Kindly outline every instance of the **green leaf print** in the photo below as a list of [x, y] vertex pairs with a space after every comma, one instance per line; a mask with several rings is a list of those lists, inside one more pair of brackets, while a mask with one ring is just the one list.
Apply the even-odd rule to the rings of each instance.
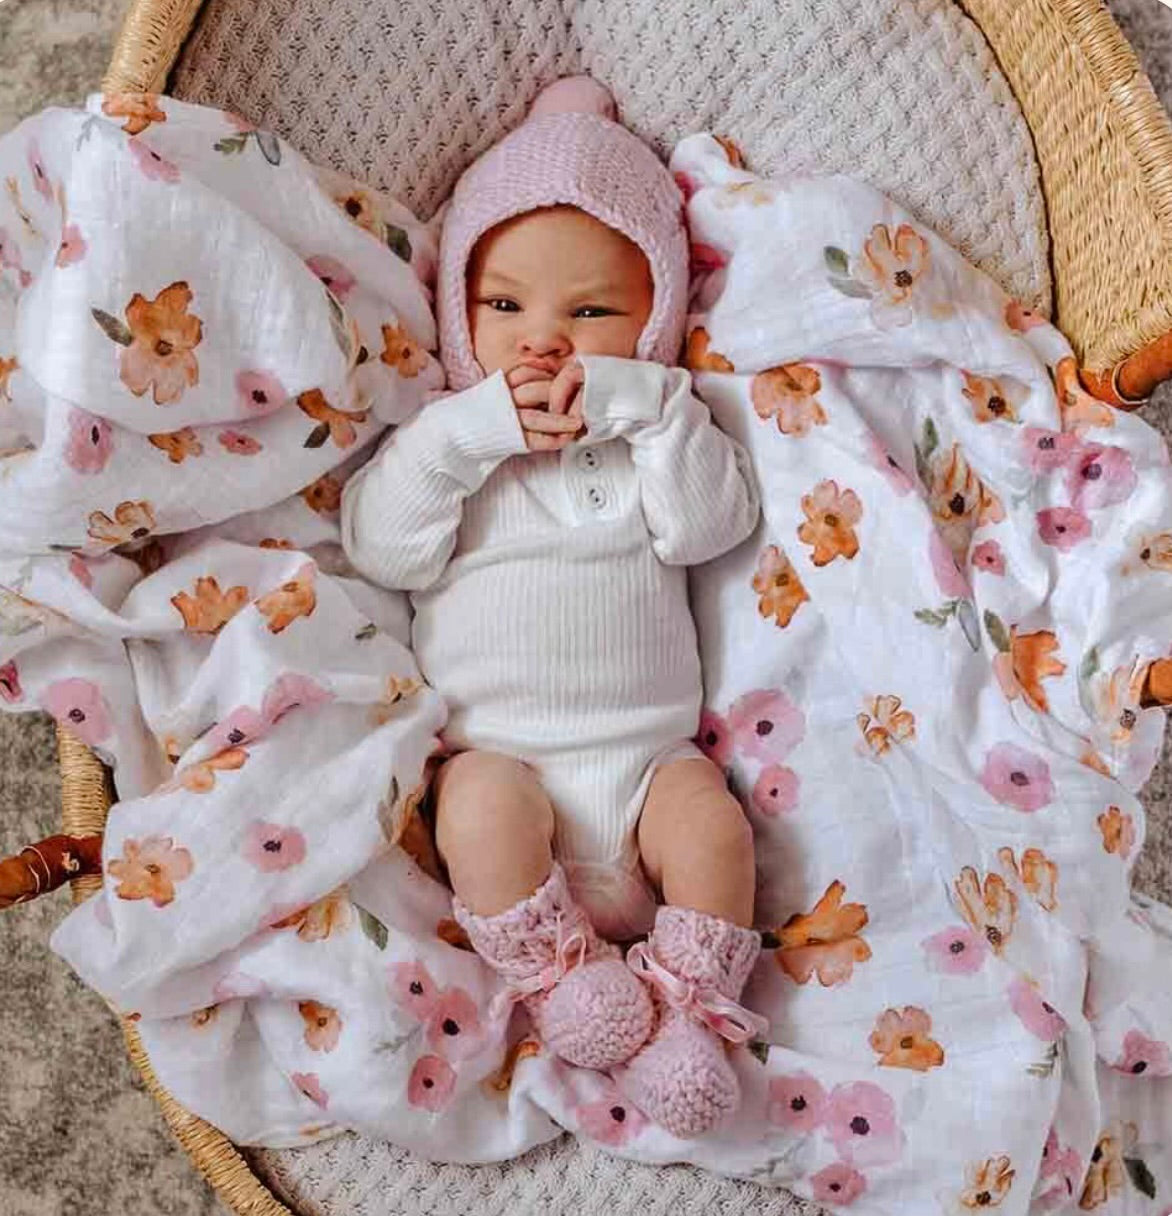
[[991, 640], [998, 650], [1003, 653], [1010, 652], [1010, 638], [1009, 634], [1000, 618], [993, 612], [987, 609], [984, 614], [984, 621], [986, 630]]
[[842, 294], [852, 298], [865, 299], [872, 299], [873, 293], [869, 288], [853, 279], [830, 276], [828, 280], [831, 286]]
[[1134, 1187], [1149, 1199], [1156, 1199], [1157, 1187], [1155, 1179], [1150, 1170], [1142, 1159], [1134, 1157], [1124, 1157], [1124, 1163], [1129, 1177]]
[[954, 611], [954, 606], [946, 605], [941, 610], [924, 609], [916, 610], [914, 614], [915, 618], [922, 623], [938, 628], [943, 628]]
[[128, 326], [120, 319], [98, 308], [91, 308], [91, 315], [110, 339], [122, 346], [130, 346], [133, 341], [133, 336]]
[[237, 135], [225, 137], [217, 141], [214, 145], [214, 149], [224, 155], [235, 155], [243, 152], [248, 140], [248, 133], [242, 133]]
[[1078, 676], [1080, 683], [1084, 683], [1091, 679], [1099, 670], [1099, 659], [1097, 647], [1092, 646], [1084, 655], [1079, 667]]
[[824, 249], [824, 261], [831, 275], [838, 277], [849, 278], [849, 262], [847, 254], [840, 248], [828, 245]]
[[939, 435], [934, 421], [931, 417], [927, 417], [924, 422], [922, 432], [922, 445], [925, 459], [929, 460], [939, 445]]
[[323, 422], [313, 429], [305, 441], [303, 447], [311, 449], [315, 449], [320, 447], [325, 443], [329, 436], [330, 430], [328, 423]]
[[368, 623], [356, 632], [354, 636], [355, 640], [364, 641], [371, 639], [377, 634], [377, 626], [373, 623]]
[[281, 147], [279, 139], [270, 132], [258, 130], [254, 133], [257, 144], [266, 160], [272, 165], [279, 165], [281, 161]]
[[388, 225], [386, 241], [389, 248], [402, 260], [409, 263], [412, 255], [412, 249], [407, 232], [403, 229], [393, 225]]
[[341, 304], [330, 290], [325, 288], [330, 311], [330, 323], [333, 336], [343, 356], [349, 361], [351, 353], [351, 343], [344, 310]]
[[359, 907], [358, 912], [362, 931], [376, 946], [381, 951], [385, 950], [389, 937], [389, 932], [384, 923], [366, 909]]
[[980, 630], [974, 604], [969, 600], [956, 601], [956, 615], [967, 640], [972, 650], [976, 653], [980, 648]]
[[759, 1040], [753, 1040], [748, 1045], [748, 1049], [752, 1056], [758, 1060], [763, 1065], [767, 1064], [771, 1045], [769, 1043]]
[[762, 945], [763, 950], [777, 949], [781, 946], [781, 942], [777, 934], [772, 931], [766, 930], [761, 933]]

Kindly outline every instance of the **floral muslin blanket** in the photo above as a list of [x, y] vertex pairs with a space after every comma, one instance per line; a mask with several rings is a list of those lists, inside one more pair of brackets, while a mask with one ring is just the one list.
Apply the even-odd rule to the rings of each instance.
[[843, 178], [761, 181], [723, 140], [691, 135], [672, 156], [691, 226], [695, 273], [686, 360], [717, 421], [750, 451], [763, 489], [763, 523], [746, 544], [692, 574], [707, 693], [698, 739], [744, 802], [756, 832], [763, 953], [744, 1000], [771, 1019], [770, 1039], [734, 1050], [745, 1104], [723, 1128], [692, 1143], [675, 1140], [623, 1100], [607, 1077], [550, 1059], [520, 1019], [489, 1012], [499, 983], [462, 939], [417, 811], [445, 711], [411, 660], [405, 601], [356, 577], [338, 544], [339, 490], [386, 430], [441, 390], [428, 288], [435, 234], [392, 202], [308, 164], [284, 143], [232, 115], [149, 96], [93, 98], [86, 112], [46, 111], [0, 140], [0, 695], [6, 709], [45, 708], [113, 765], [119, 796], [104, 839], [105, 889], [64, 921], [52, 946], [139, 1029], [163, 1084], [240, 1143], [296, 1145], [352, 1128], [440, 1160], [501, 1160], [569, 1130], [641, 1161], [687, 1161], [869, 1214], [1082, 1211], [1162, 1216], [1172, 1202], [1172, 910], [1128, 892], [1145, 827], [1135, 792], [1156, 759], [1163, 715], [1144, 705], [1146, 680], [1172, 643], [1172, 471], [1158, 435], [1082, 394], [1065, 340], [873, 189]]

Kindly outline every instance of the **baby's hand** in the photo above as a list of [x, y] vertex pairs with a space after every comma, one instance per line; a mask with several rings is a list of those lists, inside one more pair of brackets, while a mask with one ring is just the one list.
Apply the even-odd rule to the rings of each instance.
[[542, 369], [521, 366], [506, 373], [506, 382], [510, 388], [528, 450], [533, 451], [555, 451], [564, 448], [582, 432], [582, 424], [579, 388], [585, 375], [581, 366], [576, 360], [566, 364], [554, 377]]

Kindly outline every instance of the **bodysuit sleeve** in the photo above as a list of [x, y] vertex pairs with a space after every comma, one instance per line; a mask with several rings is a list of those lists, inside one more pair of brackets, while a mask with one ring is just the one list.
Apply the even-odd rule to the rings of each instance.
[[749, 457], [742, 447], [713, 423], [708, 408], [691, 393], [691, 376], [687, 369], [666, 367], [658, 363], [593, 355], [580, 357], [585, 373], [582, 408], [590, 442], [623, 437], [630, 443], [638, 477], [643, 511], [657, 556], [666, 564], [693, 565], [713, 559], [745, 539], [756, 525], [760, 509], [758, 488]]
[[478, 490], [502, 461], [527, 449], [504, 373], [499, 371], [469, 389], [427, 404], [394, 432], [379, 453], [349, 480], [343, 493], [341, 516], [342, 543], [353, 565], [376, 584], [410, 592], [426, 588], [439, 578], [453, 553], [465, 500]]

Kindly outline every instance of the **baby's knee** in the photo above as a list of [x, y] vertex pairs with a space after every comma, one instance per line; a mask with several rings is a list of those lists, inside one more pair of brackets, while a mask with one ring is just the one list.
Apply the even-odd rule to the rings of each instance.
[[453, 849], [498, 845], [501, 841], [536, 835], [549, 839], [553, 831], [553, 812], [549, 800], [532, 770], [520, 760], [502, 754], [484, 751], [463, 752], [445, 763], [436, 777], [436, 835], [441, 854], [448, 854]]
[[681, 837], [685, 837], [693, 847], [720, 857], [751, 855], [753, 850], [753, 835], [751, 826], [740, 803], [729, 791], [723, 775], [714, 765], [697, 762], [686, 762], [692, 766], [692, 772], [681, 772], [678, 797], [678, 823]]

